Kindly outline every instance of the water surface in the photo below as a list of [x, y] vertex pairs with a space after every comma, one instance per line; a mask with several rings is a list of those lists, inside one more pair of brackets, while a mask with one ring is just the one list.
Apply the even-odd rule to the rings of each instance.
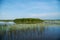
[[[27, 30], [19, 30], [17, 29], [17, 30], [13, 30], [12, 31], [9, 29], [9, 27], [12, 26], [8, 24], [8, 25], [5, 25], [5, 23], [4, 24], [0, 24], [0, 29], [2, 28], [2, 30], [0, 30], [0, 40], [60, 40], [60, 25], [55, 25], [54, 24], [52, 25], [51, 24], [46, 26], [46, 25], [42, 26], [42, 28], [40, 27], [41, 25], [40, 26], [37, 25], [35, 29], [31, 29], [31, 30], [29, 28]], [[17, 26], [22, 27], [24, 25], [22, 24], [22, 26], [16, 24]], [[3, 27], [6, 27], [6, 30], [5, 31]], [[27, 24], [28, 25], [28, 24]], [[33, 24], [32, 25], [33, 25]], [[26, 26], [25, 26], [26, 27]], [[42, 30], [43, 29], [43, 30]]]

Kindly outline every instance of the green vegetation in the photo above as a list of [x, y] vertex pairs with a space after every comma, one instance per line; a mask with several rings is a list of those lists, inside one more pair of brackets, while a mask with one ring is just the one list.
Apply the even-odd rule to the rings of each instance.
[[32, 24], [39, 23], [43, 22], [43, 20], [36, 18], [21, 18], [19, 19], [15, 19], [14, 22], [18, 24]]
[[0, 22], [13, 22], [13, 20], [0, 20]]
[[[4, 31], [7, 30], [11, 31], [14, 30], [12, 31], [17, 30], [23, 30], [21, 31], [28, 30], [34, 30], [38, 28], [41, 30], [44, 30], [44, 27], [48, 28], [49, 26], [53, 27], [57, 25], [58, 24], [49, 24], [43, 23], [39, 23], [37, 24], [15, 24], [10, 26], [6, 26], [0, 27], [0, 31]], [[59, 26], [60, 26], [60, 25], [59, 24]]]

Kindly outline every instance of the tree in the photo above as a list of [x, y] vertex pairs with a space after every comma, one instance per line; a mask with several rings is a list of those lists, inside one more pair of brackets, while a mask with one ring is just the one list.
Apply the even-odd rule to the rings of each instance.
[[44, 21], [44, 20], [39, 19], [35, 18], [22, 18], [20, 19], [15, 19], [14, 22], [18, 24], [23, 24], [24, 23], [28, 24], [35, 23], [40, 23]]

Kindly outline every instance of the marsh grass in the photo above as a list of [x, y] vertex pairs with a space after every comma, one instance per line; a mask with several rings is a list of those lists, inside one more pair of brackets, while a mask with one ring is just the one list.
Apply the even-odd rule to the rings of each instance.
[[39, 30], [40, 32], [44, 31], [44, 24], [17, 24], [12, 26], [8, 29], [11, 31], [14, 31], [19, 30], [23, 32], [30, 31], [34, 31]]
[[41, 30], [43, 30], [45, 26], [46, 27], [47, 27], [51, 25], [56, 25], [58, 24], [54, 24], [44, 23], [38, 23], [36, 24], [15, 24], [8, 27], [9, 26], [4, 26], [2, 27], [4, 28], [0, 27], [1, 32], [3, 29], [3, 31], [8, 29], [12, 31], [13, 30], [20, 30], [24, 31], [29, 30], [34, 30], [38, 28]]

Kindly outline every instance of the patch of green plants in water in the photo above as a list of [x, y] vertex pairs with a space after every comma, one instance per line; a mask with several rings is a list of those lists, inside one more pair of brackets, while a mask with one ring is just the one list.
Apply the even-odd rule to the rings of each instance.
[[[39, 29], [40, 29], [40, 31], [44, 30], [42, 23], [41, 25], [39, 24], [40, 25], [34, 24], [17, 24], [19, 25], [15, 25], [9, 28], [11, 29], [8, 30], [13, 31], [19, 30], [23, 32], [30, 31], [35, 31]], [[41, 30], [40, 28], [41, 26]]]
[[0, 31], [5, 31], [7, 28], [8, 27], [0, 27]]

